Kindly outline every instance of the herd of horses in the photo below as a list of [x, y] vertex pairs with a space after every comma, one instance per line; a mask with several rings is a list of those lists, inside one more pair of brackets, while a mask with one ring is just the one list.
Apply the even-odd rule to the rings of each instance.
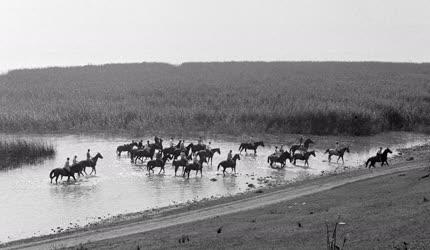
[[[160, 168], [158, 173], [165, 172], [165, 166], [168, 161], [172, 160], [172, 165], [177, 177], [177, 171], [182, 167], [182, 176], [189, 178], [191, 172], [195, 171], [196, 175], [202, 175], [204, 163], [212, 165], [213, 158], [215, 154], [221, 154], [220, 148], [208, 148], [203, 144], [195, 144], [191, 143], [186, 146], [181, 146], [180, 142], [176, 145], [167, 148], [163, 148], [163, 139], [155, 137], [155, 142], [144, 146], [140, 143], [134, 142], [118, 146], [116, 150], [117, 155], [121, 156], [124, 151], [130, 158], [132, 163], [136, 163], [140, 160], [142, 163], [147, 159], [146, 167], [149, 174], [154, 173], [154, 168]], [[309, 150], [310, 145], [314, 143], [311, 139], [307, 139], [301, 144], [297, 144], [293, 145], [287, 150], [275, 153], [268, 156], [267, 161], [271, 167], [278, 162], [283, 169], [288, 159], [294, 166], [298, 160], [304, 161], [304, 165], [309, 167], [309, 159], [311, 156], [316, 157], [315, 150]], [[97, 160], [104, 157], [98, 152], [93, 158], [79, 162], [71, 166], [69, 171], [63, 168], [57, 168], [52, 170], [49, 176], [52, 182], [55, 177], [56, 184], [59, 177], [68, 177], [68, 182], [72, 176], [75, 181], [75, 174], [82, 175], [87, 174], [86, 168], [91, 168], [90, 176], [94, 172], [96, 175], [96, 168]], [[225, 175], [226, 170], [230, 168], [236, 174], [236, 163], [240, 158], [240, 154], [244, 151], [252, 150], [256, 155], [258, 146], [264, 147], [263, 141], [254, 142], [241, 143], [239, 147], [239, 154], [235, 154], [231, 159], [222, 161], [218, 164], [217, 169], [223, 168], [223, 175]], [[365, 166], [370, 168], [375, 166], [377, 162], [388, 165], [387, 158], [391, 151], [388, 147], [380, 154], [369, 158], [366, 162]], [[324, 152], [328, 155], [328, 161], [331, 162], [332, 156], [337, 156], [337, 163], [340, 159], [344, 164], [344, 154], [350, 152], [349, 145], [338, 150], [332, 149], [328, 149]], [[198, 161], [191, 161], [194, 157], [198, 157]], [[185, 157], [179, 157], [182, 153]]]

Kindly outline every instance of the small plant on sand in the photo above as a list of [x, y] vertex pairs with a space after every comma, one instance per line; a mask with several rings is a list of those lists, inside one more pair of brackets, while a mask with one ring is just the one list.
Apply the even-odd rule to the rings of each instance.
[[330, 232], [330, 226], [328, 222], [326, 222], [326, 242], [327, 250], [340, 250], [345, 249], [345, 245], [347, 241], [347, 235], [344, 235], [343, 238], [342, 242], [338, 242], [338, 235], [337, 231], [338, 225], [344, 225], [345, 223], [340, 221], [340, 217], [339, 217], [334, 226], [332, 232]]

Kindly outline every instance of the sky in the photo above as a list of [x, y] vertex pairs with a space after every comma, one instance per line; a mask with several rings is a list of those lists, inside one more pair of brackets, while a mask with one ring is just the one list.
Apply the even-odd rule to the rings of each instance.
[[430, 1], [426, 0], [224, 0], [71, 0], [0, 0], [0, 72], [18, 68], [153, 61], [177, 64], [190, 61], [378, 61], [430, 62]]

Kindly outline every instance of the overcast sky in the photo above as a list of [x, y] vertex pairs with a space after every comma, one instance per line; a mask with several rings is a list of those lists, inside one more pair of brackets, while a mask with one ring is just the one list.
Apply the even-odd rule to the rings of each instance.
[[430, 61], [430, 0], [221, 0], [145, 0], [36, 0], [0, 0], [0, 71], [16, 68], [67, 65], [99, 64], [115, 62], [131, 62], [154, 61], [180, 63], [185, 61], [296, 60], [333, 60], [360, 61], [365, 60], [417, 62]]

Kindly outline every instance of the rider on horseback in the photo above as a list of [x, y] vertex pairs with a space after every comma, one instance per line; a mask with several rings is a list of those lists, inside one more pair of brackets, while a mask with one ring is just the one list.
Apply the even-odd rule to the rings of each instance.
[[300, 136], [299, 141], [299, 146], [301, 147], [303, 144], [304, 139], [303, 136]]
[[280, 154], [284, 153], [284, 146], [283, 143], [280, 147], [280, 151], [279, 149]]
[[70, 166], [69, 158], [68, 157], [65, 163], [64, 168], [69, 174], [71, 173]]
[[230, 161], [231, 162], [233, 157], [232, 152], [232, 150], [230, 150], [227, 156], [227, 161]]
[[142, 148], [143, 146], [143, 140], [140, 140], [139, 144], [138, 142], [138, 148]]
[[211, 151], [211, 142], [209, 141], [207, 146], [206, 147], [207, 151]]
[[174, 147], [173, 138], [172, 136], [170, 139], [170, 140], [169, 144], [172, 149]]
[[198, 145], [203, 145], [203, 140], [201, 136], [200, 136], [198, 140]]
[[185, 140], [182, 139], [180, 142], [180, 150], [183, 151], [185, 150]]
[[338, 154], [340, 150], [340, 146], [338, 141], [336, 141], [335, 146], [335, 150]]
[[275, 146], [275, 148], [274, 155], [278, 155], [279, 153], [278, 146]]
[[383, 148], [381, 146], [376, 154], [376, 156], [380, 159], [381, 156], [383, 152]]
[[88, 149], [86, 156], [87, 156], [87, 160], [91, 160], [90, 149]]
[[78, 163], [77, 159], [77, 155], [75, 155], [72, 162], [72, 165], [74, 165]]

